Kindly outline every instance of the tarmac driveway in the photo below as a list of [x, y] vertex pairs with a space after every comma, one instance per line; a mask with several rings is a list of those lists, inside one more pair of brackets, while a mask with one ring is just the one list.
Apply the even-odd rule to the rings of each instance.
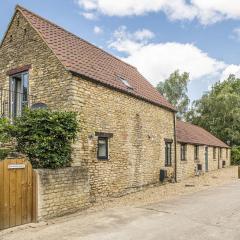
[[65, 217], [47, 225], [33, 225], [19, 229], [0, 235], [0, 239], [7, 240], [40, 240], [44, 239], [51, 240], [75, 240], [79, 239], [86, 240], [128, 240], [132, 239], [137, 240], [157, 240], [161, 239], [168, 240], [206, 240], [210, 239], [223, 240], [240, 240], [240, 181], [222, 186], [179, 197], [172, 200], [157, 203], [138, 207], [115, 208], [97, 212], [83, 213], [73, 216]]

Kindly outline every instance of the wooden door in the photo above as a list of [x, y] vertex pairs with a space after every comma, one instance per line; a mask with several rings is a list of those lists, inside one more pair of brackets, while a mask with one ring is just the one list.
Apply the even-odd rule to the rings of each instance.
[[7, 159], [0, 162], [0, 229], [4, 229], [28, 223], [35, 221], [36, 215], [36, 178], [35, 173], [32, 169], [31, 163], [25, 159], [21, 158], [22, 159]]

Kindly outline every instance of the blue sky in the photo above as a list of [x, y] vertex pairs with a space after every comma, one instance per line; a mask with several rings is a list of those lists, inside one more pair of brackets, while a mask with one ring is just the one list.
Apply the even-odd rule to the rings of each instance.
[[1, 39], [14, 12], [15, 5], [19, 4], [48, 19], [109, 52], [136, 66], [141, 73], [154, 85], [165, 79], [176, 69], [189, 72], [191, 79], [189, 86], [189, 95], [192, 100], [199, 98], [203, 92], [208, 90], [214, 82], [225, 79], [231, 72], [240, 77], [240, 4], [235, 0], [153, 0], [124, 0], [118, 1], [104, 0], [0, 0], [0, 37]]

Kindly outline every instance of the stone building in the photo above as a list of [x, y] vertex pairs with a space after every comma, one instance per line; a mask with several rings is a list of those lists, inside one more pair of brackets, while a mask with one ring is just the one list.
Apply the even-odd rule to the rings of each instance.
[[225, 167], [230, 166], [230, 150], [229, 146], [220, 140], [204, 129], [198, 126], [188, 123], [180, 121], [176, 121], [176, 127], [177, 149], [176, 153], [177, 159], [177, 179], [180, 180], [205, 172], [219, 169]]
[[[211, 154], [212, 146], [221, 147], [222, 151], [228, 147], [220, 141], [215, 145], [210, 142], [186, 140], [181, 138], [178, 123], [178, 145], [176, 145], [175, 128], [175, 108], [132, 66], [113, 56], [45, 19], [17, 5], [12, 21], [0, 45], [0, 97], [1, 101], [0, 114], [11, 119], [20, 115], [24, 106], [30, 107], [43, 104], [54, 110], [77, 111], [81, 130], [73, 146], [72, 163], [71, 168], [56, 170], [38, 170], [38, 213], [39, 219], [57, 216], [87, 207], [90, 203], [109, 196], [117, 196], [131, 192], [148, 185], [159, 183], [160, 170], [166, 171], [169, 180], [180, 179], [194, 174], [194, 170], [196, 163], [193, 158], [194, 144], [199, 145], [199, 160], [204, 164], [202, 154], [205, 145], [209, 145], [209, 157]], [[180, 153], [180, 143], [187, 144], [187, 161], [180, 161], [179, 156], [174, 153]], [[222, 166], [222, 162], [216, 161], [211, 166], [209, 158], [209, 170]], [[176, 165], [176, 156], [179, 161]]]
[[154, 183], [159, 181], [159, 173], [161, 168], [166, 168], [173, 173], [175, 160], [174, 149], [174, 132], [175, 110], [137, 70], [136, 68], [114, 57], [106, 52], [68, 32], [60, 27], [21, 7], [17, 6], [12, 20], [1, 44], [0, 55], [0, 85], [4, 102], [1, 106], [2, 114], [11, 118], [20, 115], [24, 105], [32, 106], [37, 103], [44, 103], [52, 110], [62, 110], [77, 111], [81, 130], [74, 146], [72, 166], [80, 166], [88, 170], [92, 194], [97, 197], [121, 194], [143, 186]]

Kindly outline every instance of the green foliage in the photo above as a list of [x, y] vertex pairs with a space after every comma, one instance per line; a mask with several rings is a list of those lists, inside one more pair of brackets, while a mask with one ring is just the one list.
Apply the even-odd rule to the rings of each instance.
[[[0, 118], [0, 160], [4, 160], [12, 150], [12, 148], [5, 148], [4, 145], [10, 142], [11, 140], [11, 134], [12, 126], [9, 121], [8, 119], [4, 118]], [[3, 148], [2, 146], [3, 145]]]
[[11, 137], [11, 131], [12, 127], [8, 119], [6, 118], [0, 118], [0, 142], [2, 143], [6, 143], [10, 141]]
[[221, 139], [225, 142], [230, 142], [231, 146], [240, 146], [240, 79], [234, 78], [236, 76], [230, 75], [228, 79], [222, 82], [216, 83], [212, 88], [212, 90], [204, 94], [200, 100], [194, 101], [191, 109], [186, 115], [186, 119], [194, 124], [201, 126], [207, 130], [211, 132], [216, 136]]
[[8, 149], [0, 148], [0, 161], [5, 159], [11, 151], [11, 149]]
[[26, 110], [22, 116], [17, 118], [14, 123], [14, 126], [11, 130], [11, 135], [16, 138], [17, 144], [17, 150], [22, 153], [27, 155], [34, 168], [59, 168], [64, 167], [69, 165], [71, 160], [71, 143], [75, 138], [77, 133], [78, 127], [78, 123], [76, 119], [76, 114], [72, 112], [54, 112], [47, 110]]
[[232, 146], [231, 153], [231, 164], [234, 165], [240, 165], [240, 146], [234, 146], [233, 148]]
[[157, 85], [157, 89], [172, 105], [176, 107], [178, 111], [177, 116], [179, 119], [183, 118], [188, 109], [188, 106], [190, 101], [187, 95], [187, 87], [189, 80], [189, 74], [185, 72], [181, 75], [177, 69], [176, 71], [171, 74], [170, 77], [163, 82], [161, 82]]

